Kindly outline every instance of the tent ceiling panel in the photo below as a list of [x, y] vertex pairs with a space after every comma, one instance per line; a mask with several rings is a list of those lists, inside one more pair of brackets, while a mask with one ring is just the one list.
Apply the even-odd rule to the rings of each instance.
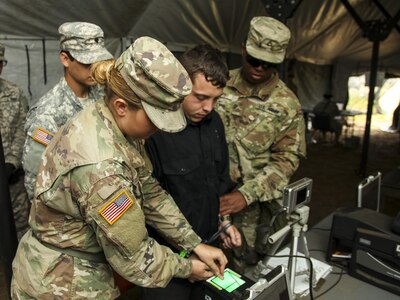
[[133, 1], [127, 0], [110, 1], [90, 0], [14, 0], [10, 1], [0, 0], [1, 9], [0, 20], [1, 27], [0, 34], [9, 35], [43, 37], [59, 37], [57, 30], [59, 26], [65, 22], [76, 21], [85, 21], [94, 23], [102, 27], [107, 37], [112, 38], [126, 36], [151, 2], [148, 0], [137, 0]]
[[181, 48], [185, 49], [201, 43], [207, 43], [220, 48], [222, 51], [240, 53], [240, 46], [247, 33], [250, 21], [253, 16], [260, 15], [266, 15], [265, 8], [261, 1], [257, 0], [194, 1], [178, 0], [172, 1], [154, 0], [150, 6], [129, 33], [129, 35], [135, 38], [143, 35], [151, 36], [167, 43], [169, 47], [177, 49]]

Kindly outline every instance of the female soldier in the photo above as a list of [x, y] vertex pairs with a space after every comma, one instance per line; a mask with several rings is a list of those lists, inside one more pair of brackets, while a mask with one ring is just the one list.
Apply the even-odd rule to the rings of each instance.
[[[149, 37], [138, 38], [116, 61], [100, 62], [94, 65], [92, 75], [96, 81], [106, 86], [106, 97], [85, 109], [58, 131], [44, 153], [38, 175], [30, 219], [31, 230], [21, 239], [13, 265], [12, 297], [17, 299], [114, 299], [119, 293], [114, 284], [112, 269], [131, 282], [141, 286], [154, 287], [164, 287], [172, 277], [189, 278], [193, 280], [202, 280], [214, 274], [221, 275], [226, 264], [226, 258], [220, 250], [200, 243], [200, 239], [193, 231], [172, 200], [151, 176], [151, 169], [144, 151], [143, 140], [159, 129], [172, 132], [182, 130], [186, 123], [180, 104], [182, 100], [192, 90], [189, 75], [164, 45]], [[168, 248], [161, 246], [148, 236], [145, 227], [145, 222], [154, 227], [164, 236], [185, 252], [192, 252], [203, 261], [194, 258], [188, 260], [174, 253]]]

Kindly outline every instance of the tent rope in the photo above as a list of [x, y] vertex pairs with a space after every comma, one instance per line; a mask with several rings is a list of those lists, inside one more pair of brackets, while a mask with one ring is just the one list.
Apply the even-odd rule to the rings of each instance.
[[28, 90], [30, 97], [32, 97], [31, 86], [31, 74], [30, 61], [29, 50], [27, 45], [25, 45], [25, 48], [27, 60], [27, 64], [28, 80]]

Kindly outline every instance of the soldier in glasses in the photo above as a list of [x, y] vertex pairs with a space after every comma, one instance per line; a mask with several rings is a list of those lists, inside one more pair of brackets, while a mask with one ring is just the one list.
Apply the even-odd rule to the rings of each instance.
[[276, 67], [284, 60], [286, 49], [290, 39], [290, 30], [282, 23], [270, 17], [254, 17], [251, 21], [248, 36], [242, 47], [242, 68], [230, 70], [230, 78], [218, 103], [216, 108], [222, 117], [225, 127], [230, 159], [230, 174], [232, 179], [236, 184], [236, 190], [220, 197], [220, 215], [230, 214], [236, 227], [241, 229], [244, 235], [242, 248], [234, 251], [234, 267], [238, 271], [243, 271], [252, 264], [257, 262], [267, 250], [256, 247], [256, 228], [261, 224], [270, 224], [273, 219], [271, 233], [285, 225], [285, 216], [278, 213], [281, 208], [282, 189], [289, 183], [291, 175], [298, 169], [300, 158], [306, 156], [305, 141], [305, 129], [303, 115], [299, 101], [293, 92], [280, 80]]

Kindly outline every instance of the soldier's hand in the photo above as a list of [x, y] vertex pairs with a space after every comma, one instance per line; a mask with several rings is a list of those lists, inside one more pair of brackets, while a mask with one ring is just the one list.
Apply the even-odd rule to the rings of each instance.
[[200, 244], [194, 248], [193, 252], [198, 256], [200, 260], [206, 264], [213, 274], [219, 276], [217, 277], [223, 278], [224, 269], [227, 263], [227, 259], [225, 255], [222, 250], [205, 244]]
[[188, 280], [192, 282], [196, 281], [205, 280], [209, 278], [214, 275], [213, 273], [208, 266], [197, 257], [197, 255], [191, 255], [188, 260], [191, 260], [192, 266], [192, 272]]
[[220, 202], [220, 215], [234, 214], [240, 211], [247, 206], [247, 203], [245, 199], [242, 194], [238, 191], [235, 191], [224, 195], [219, 198]]
[[[225, 248], [231, 248], [240, 247], [242, 243], [241, 236], [241, 235], [238, 229], [233, 225], [230, 225], [221, 235], [222, 243]], [[225, 226], [227, 222], [222, 222], [219, 227], [224, 226]]]

